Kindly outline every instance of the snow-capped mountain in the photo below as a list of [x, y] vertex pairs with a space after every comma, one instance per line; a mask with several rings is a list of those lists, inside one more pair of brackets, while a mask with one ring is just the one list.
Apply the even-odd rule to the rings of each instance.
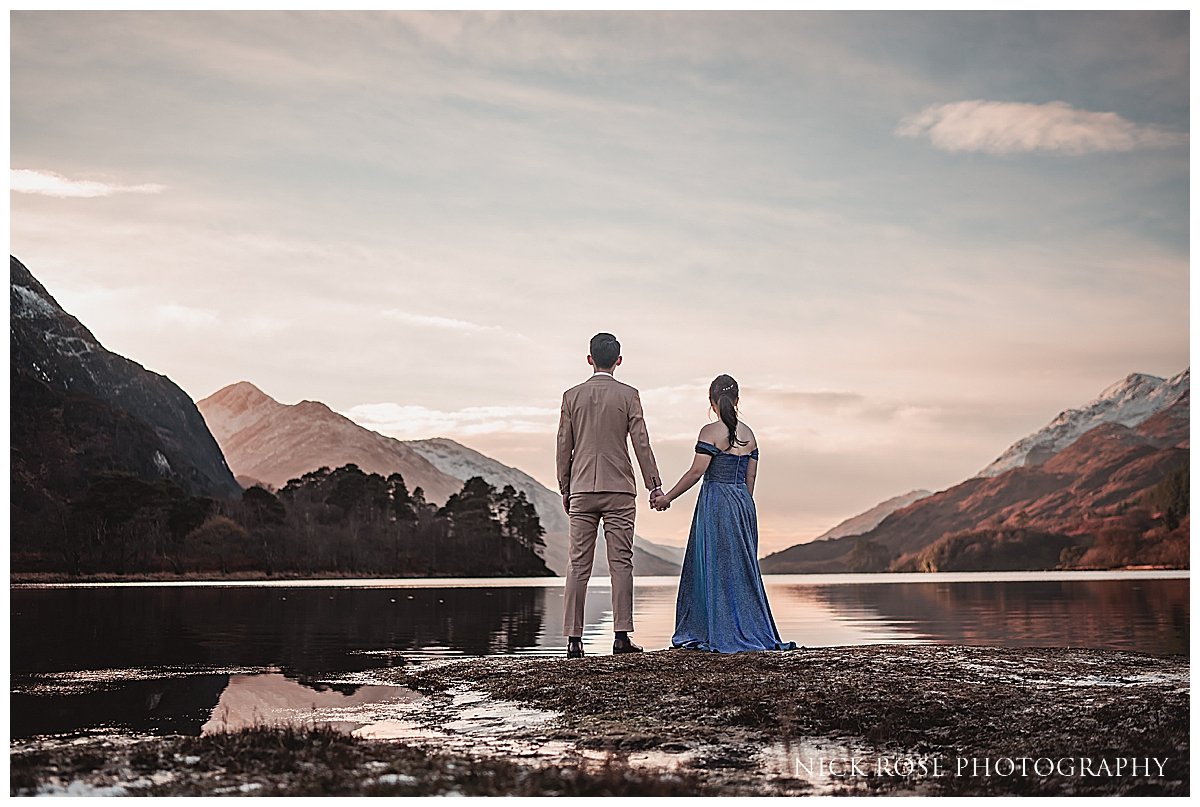
[[[546, 532], [544, 558], [547, 566], [559, 576], [566, 572], [568, 552], [568, 524], [558, 495], [527, 474], [447, 438], [401, 441], [365, 428], [319, 402], [305, 401], [292, 405], [281, 404], [249, 382], [233, 383], [197, 403], [238, 479], [255, 480], [281, 488], [287, 480], [322, 466], [335, 467], [353, 462], [368, 473], [401, 473], [410, 491], [421, 486], [428, 501], [441, 504], [469, 478], [479, 476], [500, 489], [508, 483], [525, 494], [534, 505]], [[634, 563], [639, 575], [678, 574], [683, 550], [658, 545], [636, 536]], [[603, 545], [597, 548], [593, 573], [598, 576], [608, 574]]]
[[1114, 423], [1133, 428], [1188, 395], [1190, 387], [1190, 367], [1168, 379], [1141, 373], [1133, 373], [1102, 391], [1099, 396], [1081, 407], [1062, 412], [1046, 426], [1012, 445], [992, 463], [978, 473], [976, 477], [992, 477], [1016, 467], [1039, 465], [1067, 447], [1089, 430], [1104, 423]]
[[[1045, 429], [1011, 447], [997, 462], [1008, 467], [977, 475], [897, 509], [864, 533], [801, 543], [761, 560], [762, 572], [773, 574], [824, 573], [867, 571], [1046, 569], [1148, 563], [1176, 564], [1187, 555], [1188, 522], [1170, 526], [1153, 503], [1165, 483], [1188, 466], [1190, 405], [1187, 369], [1169, 380], [1136, 373], [1113, 385], [1083, 407], [1064, 412]], [[1107, 534], [1120, 536], [1118, 544], [1104, 548]]]

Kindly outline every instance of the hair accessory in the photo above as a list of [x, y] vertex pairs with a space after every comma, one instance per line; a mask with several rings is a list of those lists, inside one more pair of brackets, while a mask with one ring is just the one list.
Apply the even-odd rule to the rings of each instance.
[[728, 392], [733, 390], [734, 389], [734, 385], [731, 385], [721, 388], [721, 392]]

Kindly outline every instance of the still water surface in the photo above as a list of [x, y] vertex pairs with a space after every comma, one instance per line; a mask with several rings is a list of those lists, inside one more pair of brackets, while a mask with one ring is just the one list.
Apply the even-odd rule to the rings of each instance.
[[[363, 710], [385, 702], [400, 708], [410, 704], [413, 694], [389, 684], [387, 668], [439, 658], [499, 654], [562, 655], [562, 579], [349, 581], [15, 587], [11, 591], [12, 737], [81, 733], [194, 733], [261, 720], [273, 714], [337, 713], [361, 728]], [[1157, 654], [1189, 654], [1189, 583], [1187, 572], [1103, 572], [1095, 573], [996, 573], [767, 576], [767, 592], [783, 639], [809, 646], [939, 642], [1007, 646], [1060, 646], [1109, 648]], [[673, 629], [677, 578], [638, 578], [635, 597], [636, 640], [649, 650], [668, 647]], [[607, 580], [598, 577], [588, 593], [585, 647], [589, 653], [606, 653], [613, 637]]]

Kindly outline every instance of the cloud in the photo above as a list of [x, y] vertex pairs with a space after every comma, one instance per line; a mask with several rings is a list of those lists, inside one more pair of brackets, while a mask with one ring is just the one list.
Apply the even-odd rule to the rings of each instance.
[[10, 169], [10, 189], [14, 192], [44, 195], [63, 198], [89, 198], [109, 196], [118, 193], [130, 193], [153, 194], [160, 193], [167, 187], [158, 184], [122, 185], [112, 184], [91, 180], [70, 179], [54, 172], [25, 169]]
[[202, 328], [218, 324], [220, 318], [215, 310], [173, 304], [164, 304], [156, 307], [155, 316], [159, 322], [177, 325], [187, 328]]
[[1057, 152], [1074, 155], [1098, 152], [1119, 152], [1145, 148], [1163, 148], [1188, 144], [1188, 134], [1132, 122], [1113, 112], [1095, 112], [1076, 108], [1062, 101], [1039, 104], [971, 100], [930, 106], [902, 120], [895, 131], [899, 135], [912, 138], [927, 136], [935, 147], [951, 152], [970, 151], [998, 154], [1029, 152]]
[[486, 326], [463, 320], [438, 316], [416, 314], [393, 309], [385, 312], [388, 317], [414, 326], [466, 331], [495, 330], [500, 330], [498, 326]]
[[779, 386], [768, 386], [759, 392], [765, 400], [769, 400], [785, 405], [793, 405], [823, 412], [836, 412], [852, 407], [861, 408], [865, 401], [865, 396], [859, 393], [828, 391], [814, 391], [800, 390]]
[[486, 325], [460, 319], [431, 315], [418, 314], [395, 309], [389, 309], [384, 312], [384, 316], [411, 326], [426, 328], [432, 328], [460, 332], [465, 334], [484, 333], [521, 337], [520, 335], [500, 326], [494, 325]]
[[524, 406], [489, 406], [469, 407], [457, 410], [440, 410], [417, 405], [403, 405], [394, 403], [359, 404], [341, 413], [362, 426], [399, 439], [420, 439], [443, 436], [448, 437], [498, 433], [549, 434], [556, 430], [559, 408]]

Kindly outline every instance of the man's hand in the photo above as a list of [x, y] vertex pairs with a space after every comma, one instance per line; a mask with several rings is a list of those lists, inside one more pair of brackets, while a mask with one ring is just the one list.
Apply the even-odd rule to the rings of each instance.
[[569, 515], [570, 506], [569, 504], [570, 494], [566, 493], [562, 495], [562, 500], [564, 512]]
[[650, 492], [650, 498], [649, 502], [652, 509], [660, 511], [668, 509], [671, 503], [659, 487]]

